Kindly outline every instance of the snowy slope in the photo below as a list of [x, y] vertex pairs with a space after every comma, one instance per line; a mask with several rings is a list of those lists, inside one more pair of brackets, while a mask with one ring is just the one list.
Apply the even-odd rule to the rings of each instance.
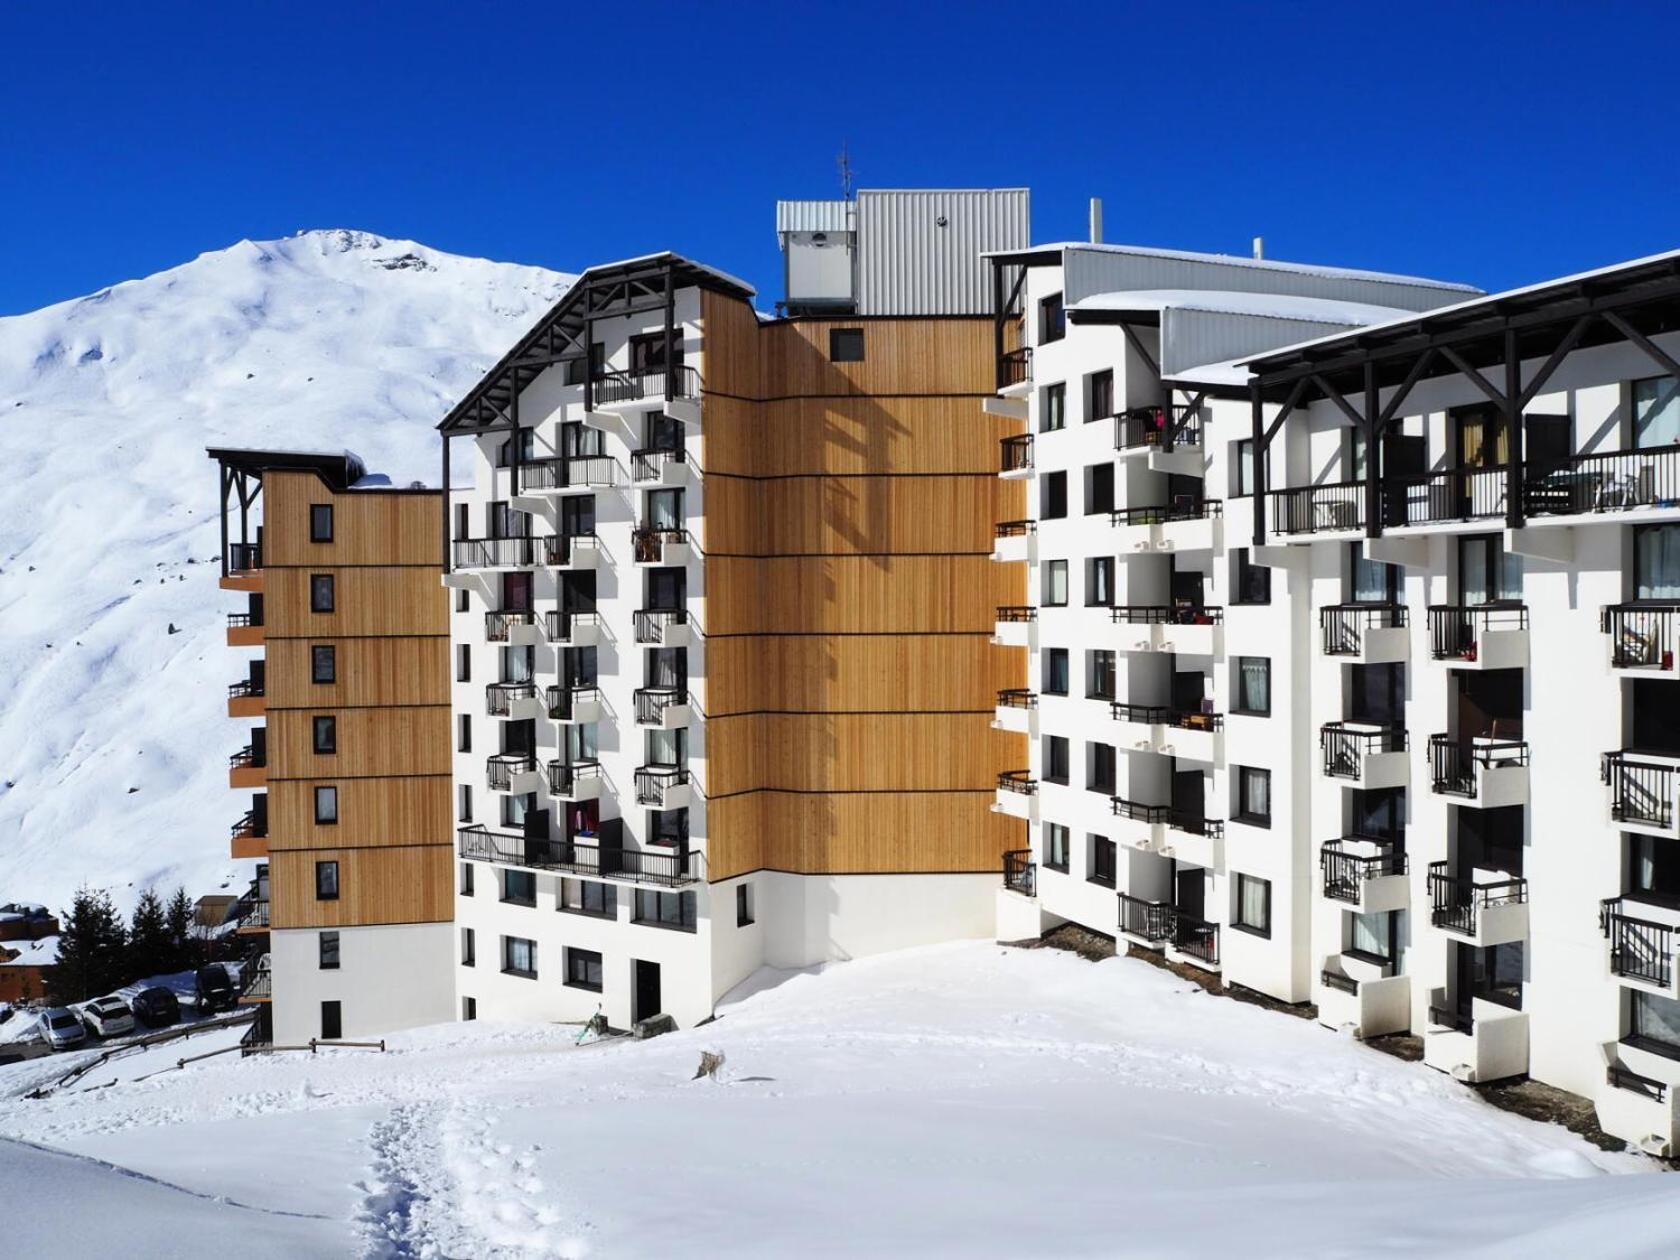
[[244, 242], [150, 277], [0, 322], [0, 806], [0, 900], [24, 898], [63, 907], [80, 881], [107, 886], [124, 909], [145, 883], [183, 881], [196, 894], [244, 884], [227, 855], [228, 828], [245, 806], [226, 784], [226, 761], [250, 725], [225, 718], [225, 686], [244, 671], [245, 654], [225, 648], [225, 615], [239, 600], [216, 587], [216, 475], [205, 445], [351, 448], [398, 483], [437, 479], [436, 420], [561, 292], [568, 278], [542, 269], [463, 258], [358, 232], [317, 230], [274, 242]]
[[[964, 943], [884, 955], [798, 976], [763, 972], [723, 1005], [716, 1023], [642, 1043], [621, 1040], [576, 1048], [571, 1027], [450, 1024], [397, 1035], [390, 1051], [219, 1057], [172, 1071], [178, 1048], [114, 1062], [83, 1079], [92, 1088], [33, 1102], [20, 1094], [65, 1067], [71, 1055], [0, 1068], [0, 1134], [97, 1158], [179, 1187], [340, 1233], [326, 1254], [501, 1257], [1204, 1256], [1654, 1257], [1680, 1255], [1680, 1206], [1672, 1179], [1643, 1157], [1600, 1152], [1564, 1130], [1495, 1110], [1445, 1076], [1296, 1019], [1217, 997], [1134, 959], [1088, 963], [1068, 954]], [[702, 1048], [727, 1056], [719, 1080], [692, 1080]], [[75, 1219], [75, 1203], [47, 1205], [38, 1228]]]

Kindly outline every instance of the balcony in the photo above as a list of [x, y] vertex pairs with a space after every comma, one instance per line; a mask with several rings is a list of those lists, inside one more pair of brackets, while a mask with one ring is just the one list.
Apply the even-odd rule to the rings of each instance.
[[550, 719], [564, 723], [587, 723], [599, 721], [602, 711], [599, 687], [593, 684], [574, 685], [551, 685], [546, 688], [546, 714]]
[[642, 488], [674, 487], [683, 485], [688, 479], [690, 467], [685, 450], [678, 448], [647, 448], [632, 451], [630, 466], [632, 484]]
[[542, 636], [535, 611], [528, 610], [495, 610], [485, 612], [485, 630], [487, 641], [491, 643], [531, 646], [541, 642]]
[[1217, 971], [1220, 965], [1219, 925], [1177, 909], [1167, 902], [1152, 901], [1121, 893], [1119, 897], [1119, 933], [1128, 940], [1152, 949], [1164, 949], [1169, 960], [1183, 962], [1208, 970]]
[[230, 647], [262, 647], [265, 643], [265, 627], [261, 616], [248, 613], [229, 613], [227, 617], [226, 643]]
[[1672, 1060], [1628, 1041], [1610, 1041], [1600, 1044], [1605, 1067], [1604, 1085], [1596, 1092], [1595, 1107], [1599, 1124], [1605, 1133], [1622, 1140], [1646, 1154], [1659, 1158], [1672, 1158], [1680, 1146], [1680, 1088], [1680, 1069]]
[[691, 720], [692, 708], [687, 690], [672, 688], [639, 688], [633, 694], [635, 722], [638, 727], [669, 730], [687, 726]]
[[1533, 463], [1526, 465], [1523, 489], [1525, 512], [1531, 517], [1593, 515], [1636, 512], [1645, 517], [1660, 516], [1680, 506], [1680, 448], [1670, 446], [1592, 454], [1578, 454], [1542, 467]]
[[538, 540], [530, 536], [496, 538], [456, 539], [452, 545], [452, 563], [455, 570], [466, 572], [512, 571], [532, 567], [536, 562]]
[[1216, 765], [1223, 762], [1223, 715], [1205, 710], [1181, 710], [1169, 706], [1115, 702], [1109, 707], [1112, 720], [1144, 729], [1132, 747]]
[[[1167, 408], [1153, 406], [1129, 408], [1116, 415], [1114, 445], [1121, 458], [1146, 456], [1149, 468], [1155, 471], [1196, 477], [1204, 472], [1203, 423], [1199, 408], [1194, 409], [1182, 404], [1174, 404]], [[1168, 432], [1170, 418], [1172, 433]]]
[[544, 715], [544, 707], [539, 698], [536, 683], [528, 681], [506, 681], [487, 684], [485, 689], [487, 714], [492, 717], [516, 721], [535, 719]]
[[553, 798], [568, 801], [585, 801], [599, 798], [602, 783], [601, 766], [598, 760], [591, 759], [571, 762], [554, 761], [548, 762], [547, 771], [549, 792]]
[[258, 959], [255, 964], [247, 969], [249, 974], [241, 974], [242, 986], [238, 1001], [239, 1005], [251, 1005], [271, 1002], [273, 993], [271, 957], [266, 951]]
[[1033, 383], [1032, 370], [1032, 349], [1027, 346], [1003, 352], [997, 362], [997, 393], [1006, 398], [1024, 398], [1030, 391]]
[[1119, 896], [1118, 934], [1132, 941], [1153, 949], [1162, 948], [1171, 936], [1173, 913], [1171, 905], [1165, 902], [1146, 900], [1122, 892]]
[[503, 831], [493, 831], [479, 824], [458, 828], [457, 855], [466, 860], [583, 876], [619, 883], [677, 887], [697, 882], [702, 877], [703, 855], [677, 848], [632, 850], [591, 843], [588, 837], [553, 839]]
[[219, 585], [221, 589], [260, 594], [264, 590], [262, 549], [260, 543], [230, 543], [227, 550], [225, 575], [220, 578]]
[[1528, 609], [1521, 604], [1483, 604], [1470, 606], [1431, 606], [1428, 610], [1431, 657], [1454, 668], [1477, 669], [1526, 668], [1529, 658]]
[[253, 718], [265, 716], [266, 711], [265, 685], [262, 680], [248, 678], [229, 686], [228, 693], [227, 713], [230, 718]]
[[1113, 624], [1137, 628], [1129, 632], [1122, 632], [1121, 651], [1161, 651], [1187, 655], [1216, 656], [1223, 653], [1223, 608], [1218, 606], [1121, 605], [1111, 608], [1110, 617]]
[[1526, 879], [1500, 871], [1476, 870], [1467, 879], [1453, 876], [1449, 861], [1430, 863], [1428, 874], [1432, 925], [1477, 948], [1522, 941], [1527, 937], [1528, 917]]
[[1134, 506], [1110, 512], [1110, 522], [1117, 532], [1117, 543], [1120, 550], [1136, 552], [1183, 552], [1214, 549], [1222, 543], [1223, 504], [1221, 500], [1182, 495], [1177, 497], [1172, 504], [1157, 506]]
[[1113, 838], [1120, 844], [1147, 852], [1159, 852], [1164, 848], [1166, 829], [1171, 811], [1171, 806], [1146, 803], [1117, 796], [1111, 798], [1111, 813], [1122, 822]]
[[1601, 631], [1609, 638], [1609, 660], [1611, 671], [1616, 676], [1674, 678], [1680, 677], [1676, 665], [1676, 614], [1680, 612], [1680, 603], [1638, 603], [1605, 606], [1601, 611]]
[[1522, 740], [1476, 737], [1466, 744], [1447, 734], [1434, 734], [1428, 742], [1432, 793], [1450, 798], [1459, 803], [1479, 808], [1496, 808], [1527, 803], [1529, 796], [1529, 746]]
[[268, 856], [268, 824], [266, 808], [249, 810], [230, 828], [230, 857], [236, 860], [262, 859]]
[[689, 770], [685, 767], [665, 765], [648, 765], [637, 769], [634, 778], [635, 799], [639, 805], [654, 809], [671, 809], [691, 804], [694, 796]]
[[1351, 955], [1337, 954], [1326, 958], [1320, 972], [1318, 991], [1315, 995], [1319, 1022], [1326, 1027], [1350, 1032], [1356, 1037], [1369, 1038], [1407, 1030], [1410, 1025], [1410, 977], [1403, 975], [1390, 975], [1388, 965], [1367, 961]]
[[1348, 786], [1366, 789], [1405, 787], [1408, 780], [1408, 735], [1404, 729], [1357, 721], [1327, 722], [1321, 729], [1322, 771], [1325, 776], [1344, 781]]
[[1036, 641], [1037, 619], [1037, 608], [1029, 606], [999, 606], [996, 610], [996, 621], [992, 643], [1005, 646], [1029, 647]]
[[550, 568], [576, 571], [596, 568], [600, 554], [599, 539], [594, 532], [572, 534], [550, 535], [541, 539], [543, 563]]
[[1030, 771], [1025, 769], [1000, 772], [996, 780], [996, 798], [992, 807], [993, 812], [1003, 813], [1028, 821], [1036, 820], [1038, 813], [1038, 781], [1030, 777]]
[[534, 753], [511, 752], [492, 755], [487, 759], [486, 774], [488, 788], [492, 791], [516, 794], [522, 794], [537, 790], [542, 783]]
[[701, 383], [697, 369], [677, 364], [668, 371], [662, 367], [632, 371], [604, 370], [593, 384], [593, 412], [621, 417], [643, 412], [662, 411], [689, 424], [698, 424], [700, 416]]
[[1432, 989], [1428, 1006], [1428, 1024], [1424, 1036], [1424, 1063], [1465, 1083], [1479, 1083], [1520, 1075], [1528, 1072], [1528, 1026], [1526, 1013], [1480, 997], [1473, 997], [1467, 1010], [1451, 1000], [1445, 987]]
[[685, 564], [690, 558], [692, 547], [689, 531], [679, 528], [656, 528], [644, 525], [636, 528], [632, 535], [632, 551], [634, 563], [641, 565], [677, 566]]
[[688, 646], [692, 640], [692, 624], [686, 609], [644, 609], [633, 612], [633, 632], [636, 645], [674, 648]]
[[253, 744], [246, 746], [229, 758], [229, 787], [236, 789], [261, 788], [267, 786], [266, 763], [266, 750]]
[[270, 903], [265, 899], [246, 904], [246, 908], [239, 914], [236, 920], [235, 933], [243, 935], [258, 935], [268, 933], [270, 925]]
[[1031, 689], [1006, 689], [998, 691], [993, 728], [1023, 734], [1034, 734], [1036, 727], [1038, 697]]
[[1033, 436], [1029, 434], [1020, 434], [1001, 439], [999, 473], [1003, 478], [1022, 479], [1029, 477], [1033, 469]]
[[1320, 851], [1323, 896], [1361, 914], [1382, 913], [1408, 909], [1409, 904], [1408, 858], [1393, 842], [1354, 835], [1326, 841]]
[[1609, 972], [1632, 986], [1673, 998], [1680, 998], [1674, 962], [1676, 932], [1680, 925], [1680, 913], [1670, 907], [1640, 901], [1635, 897], [1623, 896], [1605, 900], [1601, 904], [1599, 923], [1601, 933], [1609, 943]]
[[544, 614], [544, 631], [549, 642], [557, 646], [573, 647], [594, 645], [599, 642], [601, 626], [599, 613], [550, 610]]
[[1355, 537], [1366, 529], [1366, 486], [1364, 482], [1342, 482], [1309, 487], [1273, 491], [1269, 493], [1272, 510], [1272, 533], [1281, 536], [1307, 537], [1321, 535], [1339, 537]]
[[1167, 811], [1166, 828], [1161, 850], [1163, 854], [1182, 864], [1188, 864], [1218, 873], [1225, 870], [1224, 820], [1204, 818], [1201, 814], [1172, 806]]
[[1359, 664], [1403, 663], [1408, 657], [1408, 615], [1404, 605], [1355, 603], [1325, 606], [1320, 609], [1323, 654]]
[[1382, 484], [1383, 522], [1385, 530], [1477, 522], [1502, 521], [1507, 514], [1507, 473], [1504, 465], [1486, 468], [1451, 469], [1413, 476], [1385, 478]]
[[1014, 850], [1003, 853], [1003, 885], [1007, 890], [1029, 898], [1036, 896], [1036, 864], [1032, 862], [1030, 850]]
[[1609, 820], [1613, 825], [1626, 830], [1675, 838], [1680, 837], [1676, 827], [1676, 773], [1680, 758], [1661, 754], [1644, 754], [1634, 750], [1622, 750], [1602, 754], [1599, 774], [1608, 791]]
[[590, 492], [614, 487], [618, 482], [616, 462], [608, 455], [557, 457], [532, 461], [519, 465], [519, 494], [551, 496]]
[[1036, 522], [1029, 520], [1000, 522], [996, 527], [993, 553], [991, 558], [995, 561], [1008, 563], [1029, 562], [1036, 558]]

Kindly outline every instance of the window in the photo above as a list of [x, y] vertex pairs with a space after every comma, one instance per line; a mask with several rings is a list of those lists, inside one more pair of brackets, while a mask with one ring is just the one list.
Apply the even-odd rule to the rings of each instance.
[[524, 938], [502, 937], [502, 973], [525, 978], [537, 978], [537, 947], [536, 942]]
[[1086, 652], [1086, 698], [1111, 701], [1115, 699], [1116, 682], [1116, 652], [1106, 649], [1093, 649]]
[[616, 918], [616, 889], [613, 885], [582, 880], [562, 879], [558, 904], [559, 911], [603, 918]]
[[1048, 782], [1066, 785], [1069, 781], [1069, 742], [1066, 737], [1051, 735], [1045, 738], [1044, 765], [1043, 778]]
[[864, 360], [864, 330], [860, 328], [838, 328], [830, 330], [829, 338], [831, 362], [859, 362]]
[[737, 927], [751, 926], [755, 921], [753, 914], [751, 885], [747, 883], [742, 883], [736, 886], [736, 909]]
[[1235, 713], [1265, 717], [1270, 714], [1270, 658], [1240, 656], [1235, 659], [1236, 702]]
[[1634, 564], [1634, 599], [1639, 600], [1680, 600], [1680, 526], [1661, 525], [1646, 527], [1636, 527], [1633, 532]]
[[565, 952], [565, 985], [597, 992], [602, 991], [602, 955], [598, 952], [568, 947]]
[[311, 611], [315, 613], [330, 613], [334, 611], [334, 577], [330, 574], [312, 574], [310, 580], [310, 589]]
[[1349, 953], [1371, 961], [1386, 963], [1393, 961], [1392, 914], [1380, 913], [1351, 913], [1347, 916], [1349, 928]]
[[1269, 938], [1271, 934], [1271, 881], [1239, 873], [1236, 877], [1234, 893], [1235, 903], [1232, 926], [1247, 932]]
[[1631, 1005], [1629, 1041], [1638, 1047], [1673, 1058], [1680, 1058], [1680, 1002], [1657, 994], [1634, 990], [1628, 990]]
[[471, 656], [470, 645], [464, 643], [457, 646], [457, 658], [456, 681], [461, 682], [471, 682]]
[[1066, 826], [1046, 822], [1043, 828], [1043, 862], [1046, 867], [1065, 873], [1068, 868], [1069, 830]]
[[460, 895], [469, 897], [474, 895], [474, 868], [471, 862], [462, 861], [460, 865]]
[[1237, 548], [1232, 551], [1233, 559], [1232, 585], [1233, 601], [1239, 605], [1265, 605], [1271, 602], [1271, 569], [1267, 566], [1252, 564], [1250, 558], [1251, 553], [1249, 548]]
[[1256, 491], [1255, 478], [1254, 442], [1252, 438], [1238, 439], [1234, 444], [1233, 495], [1237, 497], [1253, 495]]
[[1348, 599], [1352, 603], [1394, 604], [1399, 602], [1399, 569], [1384, 562], [1368, 559], [1361, 543], [1349, 543]]
[[1627, 891], [1637, 895], [1642, 900], [1680, 908], [1680, 845], [1668, 839], [1649, 835], [1630, 835], [1626, 838], [1629, 842]]
[[336, 680], [336, 658], [335, 647], [331, 645], [313, 645], [311, 649], [311, 675], [313, 684], [333, 684]]
[[464, 587], [457, 590], [456, 595], [456, 612], [461, 613], [469, 612], [471, 607], [470, 591]]
[[1069, 691], [1069, 650], [1064, 648], [1049, 648], [1044, 651], [1044, 673], [1042, 692], [1047, 695], [1066, 696]]
[[1044, 566], [1042, 605], [1046, 607], [1061, 607], [1067, 605], [1067, 576], [1068, 562], [1064, 560], [1049, 560]]
[[310, 542], [315, 543], [328, 543], [333, 541], [333, 506], [329, 504], [313, 504], [310, 508]]
[[1114, 841], [1097, 835], [1087, 835], [1088, 859], [1088, 882], [1111, 888], [1116, 886], [1116, 846]]
[[462, 1020], [468, 1022], [476, 1020], [477, 1015], [476, 998], [465, 995], [462, 999]]
[[653, 845], [670, 846], [680, 846], [686, 844], [689, 836], [687, 807], [682, 807], [672, 810], [648, 810], [648, 842]]
[[1104, 370], [1088, 376], [1085, 421], [1087, 423], [1107, 418], [1113, 415], [1114, 409], [1113, 397], [1114, 375], [1112, 370]]
[[314, 790], [314, 816], [317, 825], [335, 825], [339, 821], [338, 810], [338, 795], [336, 786], [316, 786]]
[[634, 921], [643, 924], [680, 930], [694, 931], [696, 926], [696, 898], [693, 892], [672, 893], [638, 889], [635, 896]]
[[1111, 606], [1113, 602], [1114, 574], [1114, 557], [1096, 557], [1087, 559], [1085, 578], [1085, 603], [1087, 607]]
[[1087, 789], [1106, 796], [1114, 796], [1116, 788], [1116, 751], [1114, 747], [1100, 742], [1088, 742], [1086, 746], [1087, 756]]
[[470, 752], [472, 747], [471, 722], [471, 714], [461, 713], [458, 717], [458, 751], [465, 753]]
[[1364, 481], [1366, 474], [1367, 444], [1365, 435], [1362, 429], [1355, 427], [1344, 429], [1344, 440], [1343, 461], [1344, 481]]
[[1041, 432], [1049, 432], [1065, 429], [1066, 387], [1063, 382], [1044, 387], [1041, 400]]
[[1061, 340], [1065, 335], [1066, 319], [1062, 293], [1055, 293], [1039, 301], [1039, 345]]
[[458, 789], [458, 821], [469, 824], [473, 819], [473, 805], [471, 784], [459, 784]]
[[526, 871], [508, 870], [502, 872], [502, 887], [500, 900], [504, 903], [525, 906], [534, 906], [536, 895], [536, 877], [534, 872]]
[[461, 966], [472, 967], [476, 965], [476, 937], [474, 929], [465, 926], [461, 930]]
[[314, 752], [319, 755], [336, 754], [336, 717], [318, 715], [313, 718], [313, 742]]
[[471, 536], [470, 517], [470, 505], [463, 502], [456, 505], [455, 537], [458, 540], [466, 540]]
[[1516, 941], [1472, 951], [1471, 966], [1471, 991], [1473, 996], [1514, 1009], [1521, 1009], [1522, 985], [1525, 969], [1525, 942]]
[[339, 899], [339, 863], [335, 860], [315, 862], [315, 875], [316, 899], [324, 901]]
[[1067, 514], [1067, 471], [1054, 471], [1042, 475], [1040, 481], [1040, 520], [1064, 519]]
[[1084, 510], [1086, 515], [1106, 515], [1115, 510], [1115, 469], [1112, 461], [1089, 466], [1084, 469]]
[[1260, 827], [1269, 827], [1271, 819], [1270, 800], [1270, 789], [1271, 775], [1269, 770], [1250, 767], [1237, 767], [1237, 821]]
[[1680, 379], [1664, 376], [1633, 381], [1633, 444], [1637, 449], [1680, 444]]
[[339, 1000], [321, 1002], [321, 1041], [335, 1041], [342, 1038], [342, 1005]]
[[337, 970], [340, 966], [340, 934], [336, 931], [322, 931], [318, 937], [319, 970]]

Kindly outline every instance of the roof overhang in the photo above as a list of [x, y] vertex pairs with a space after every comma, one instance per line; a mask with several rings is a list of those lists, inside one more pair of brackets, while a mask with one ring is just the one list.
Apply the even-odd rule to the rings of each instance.
[[206, 447], [207, 456], [227, 469], [257, 477], [269, 471], [298, 471], [313, 472], [334, 490], [345, 490], [365, 475], [366, 471], [359, 457], [349, 451], [323, 452]]

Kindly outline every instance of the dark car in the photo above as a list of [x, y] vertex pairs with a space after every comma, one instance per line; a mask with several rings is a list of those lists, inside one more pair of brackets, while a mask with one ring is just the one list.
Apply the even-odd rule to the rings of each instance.
[[235, 998], [235, 988], [225, 967], [219, 963], [213, 963], [198, 969], [195, 976], [195, 988], [198, 1007], [201, 1013], [209, 1013], [232, 1006]]
[[147, 1026], [156, 1028], [173, 1024], [180, 1019], [179, 1001], [171, 990], [161, 987], [151, 987], [137, 993], [130, 1004], [135, 1017]]

